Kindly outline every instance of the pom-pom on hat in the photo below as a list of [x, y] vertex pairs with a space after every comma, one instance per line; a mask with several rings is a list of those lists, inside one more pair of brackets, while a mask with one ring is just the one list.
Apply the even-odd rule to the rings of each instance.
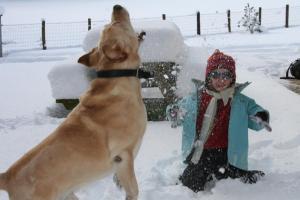
[[217, 69], [225, 69], [230, 70], [228, 71], [232, 73], [233, 82], [234, 84], [236, 77], [235, 66], [235, 62], [233, 58], [232, 57], [221, 52], [219, 51], [221, 50], [216, 49], [214, 53], [208, 58], [206, 70], [206, 79], [208, 79], [211, 72], [212, 72]]

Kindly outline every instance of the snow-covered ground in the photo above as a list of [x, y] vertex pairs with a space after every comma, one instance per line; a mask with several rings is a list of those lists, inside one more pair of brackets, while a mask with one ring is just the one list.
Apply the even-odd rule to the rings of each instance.
[[[208, 55], [212, 53], [213, 49], [218, 48], [234, 57], [237, 61], [237, 82], [249, 81], [253, 83], [243, 91], [271, 112], [271, 124], [274, 131], [270, 133], [264, 130], [258, 133], [251, 131], [249, 136], [250, 144], [249, 158], [250, 168], [255, 169], [260, 169], [266, 172], [266, 176], [259, 183], [252, 185], [246, 185], [237, 180], [222, 180], [210, 191], [194, 193], [181, 185], [176, 185], [177, 178], [183, 168], [180, 156], [180, 148], [181, 128], [171, 129], [169, 122], [149, 122], [141, 149], [135, 162], [141, 200], [155, 200], [159, 199], [172, 200], [192, 199], [219, 200], [251, 200], [255, 199], [296, 200], [300, 197], [300, 125], [300, 96], [284, 87], [279, 79], [285, 72], [290, 62], [300, 57], [300, 27], [293, 27], [270, 30], [261, 34], [238, 33], [200, 36], [185, 38], [185, 42], [189, 49], [185, 63], [187, 67], [182, 69], [178, 82], [178, 93], [182, 95], [190, 90], [189, 78], [194, 77], [203, 78], [204, 66]], [[49, 134], [64, 120], [47, 116], [47, 108], [52, 107], [55, 101], [52, 96], [49, 81], [47, 77], [48, 73], [55, 65], [72, 57], [83, 54], [82, 48], [66, 48], [68, 49], [32, 50], [16, 52], [9, 54], [0, 60], [0, 172], [5, 171], [12, 163]], [[111, 176], [104, 179], [88, 185], [77, 192], [81, 200], [109, 200], [122, 199], [124, 195], [114, 184]], [[25, 17], [30, 7], [33, 11], [38, 1], [11, 1], [1, 0], [0, 6], [4, 7], [5, 15], [11, 15], [12, 13], [24, 11], [24, 20], [33, 20], [33, 15]], [[138, 1], [128, 0], [128, 5], [133, 9], [133, 15], [141, 16], [150, 14], [151, 7], [144, 9]], [[87, 10], [94, 5], [77, 0], [73, 4], [67, 1], [67, 5], [76, 5], [81, 8], [79, 15], [88, 15]], [[171, 14], [176, 15], [193, 8], [195, 1], [191, 1], [191, 6], [187, 3], [183, 6], [175, 6]], [[48, 8], [46, 13], [54, 12], [51, 8], [55, 6], [52, 1], [42, 1]], [[263, 3], [276, 8], [279, 2], [285, 5], [286, 1], [269, 1]], [[172, 0], [156, 2], [160, 5], [175, 5]], [[8, 200], [7, 193], [0, 191], [0, 200]], [[111, 1], [101, 1], [107, 10], [112, 3]], [[240, 3], [228, 0], [228, 5], [237, 7]], [[106, 11], [101, 14], [109, 18], [110, 13]], [[60, 14], [64, 17], [72, 19], [72, 15]], [[42, 18], [42, 11], [34, 14]], [[127, 1], [123, 1], [122, 5], [126, 6]], [[203, 7], [213, 4], [209, 4], [203, 3]], [[105, 9], [99, 7], [99, 13]], [[222, 3], [225, 10], [227, 5]], [[62, 7], [57, 5], [58, 10]]]

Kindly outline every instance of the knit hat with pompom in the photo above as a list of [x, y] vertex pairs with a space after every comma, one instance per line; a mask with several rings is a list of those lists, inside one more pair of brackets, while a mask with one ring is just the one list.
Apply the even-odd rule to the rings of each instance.
[[211, 72], [212, 72], [217, 69], [225, 69], [229, 70], [232, 74], [233, 83], [235, 83], [236, 76], [235, 67], [235, 62], [233, 58], [232, 57], [221, 52], [219, 51], [221, 50], [216, 49], [214, 53], [208, 58], [207, 64], [205, 78], [206, 76], [206, 82], [210, 80], [207, 79], [209, 79]]

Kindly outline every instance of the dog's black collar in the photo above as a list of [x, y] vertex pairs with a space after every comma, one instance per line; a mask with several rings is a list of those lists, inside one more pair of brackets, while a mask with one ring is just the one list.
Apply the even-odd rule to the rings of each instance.
[[123, 69], [119, 70], [107, 70], [97, 71], [97, 77], [100, 78], [107, 78], [124, 77], [131, 77], [131, 76], [139, 78], [143, 78], [145, 79], [154, 77], [152, 73], [150, 72], [139, 69]]

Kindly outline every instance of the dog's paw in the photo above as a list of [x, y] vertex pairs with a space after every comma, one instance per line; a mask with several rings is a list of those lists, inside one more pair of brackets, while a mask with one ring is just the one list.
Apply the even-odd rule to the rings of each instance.
[[122, 189], [122, 186], [116, 174], [113, 176], [113, 180], [116, 185], [119, 189]]

